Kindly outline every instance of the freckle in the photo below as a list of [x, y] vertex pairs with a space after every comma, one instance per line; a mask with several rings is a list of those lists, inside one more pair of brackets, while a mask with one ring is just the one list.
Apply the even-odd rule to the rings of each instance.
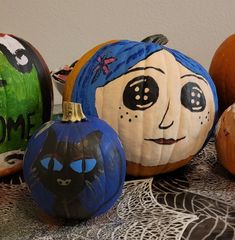
[[130, 122], [133, 120], [129, 119], [129, 123]]
[[204, 117], [207, 119], [208, 117], [209, 116]]
[[208, 115], [210, 113], [208, 110]]
[[126, 112], [127, 115], [130, 113]]
[[204, 122], [201, 122], [201, 126], [203, 123]]
[[121, 115], [120, 118], [123, 118], [123, 115]]
[[121, 107], [118, 108], [121, 109]]
[[135, 114], [135, 118], [138, 118], [137, 114], [136, 116]]
[[199, 119], [201, 119], [201, 116], [199, 116]]

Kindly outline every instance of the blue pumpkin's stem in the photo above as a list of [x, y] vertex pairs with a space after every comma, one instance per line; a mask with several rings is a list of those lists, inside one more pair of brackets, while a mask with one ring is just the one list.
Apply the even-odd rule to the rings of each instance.
[[84, 113], [83, 112], [81, 104], [79, 103], [70, 102], [64, 101], [62, 104], [62, 111], [63, 113], [62, 122], [78, 122], [85, 121], [86, 119], [86, 117]]
[[168, 40], [166, 36], [162, 34], [156, 34], [149, 36], [142, 40], [142, 42], [150, 42], [155, 43], [161, 45], [166, 45], [168, 42]]

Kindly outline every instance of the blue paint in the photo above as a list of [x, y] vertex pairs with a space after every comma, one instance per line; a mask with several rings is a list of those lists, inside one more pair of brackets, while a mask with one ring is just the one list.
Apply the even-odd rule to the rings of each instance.
[[[78, 218], [86, 218], [99, 215], [107, 211], [116, 201], [120, 195], [125, 178], [126, 166], [124, 151], [116, 133], [107, 123], [95, 117], [88, 117], [86, 122], [66, 123], [56, 121], [50, 126], [56, 134], [57, 141], [56, 145], [60, 141], [67, 145], [68, 142], [77, 144], [88, 135], [96, 131], [102, 132], [100, 143], [100, 148], [101, 162], [96, 162], [96, 159], [91, 158], [85, 159], [86, 158], [76, 160], [75, 162], [73, 158], [68, 166], [72, 168], [82, 176], [81, 180], [86, 178], [85, 174], [92, 174], [92, 170], [99, 165], [100, 171], [89, 183], [89, 185], [84, 181], [82, 188], [74, 198], [75, 202], [88, 214], [84, 216], [75, 216]], [[23, 169], [25, 180], [29, 186], [33, 197], [40, 207], [46, 212], [57, 217], [57, 213], [55, 209], [55, 202], [57, 197], [45, 187], [40, 179], [34, 180], [33, 177], [33, 166], [48, 136], [49, 128], [47, 128], [43, 131], [39, 132], [45, 127], [45, 123], [41, 128], [37, 130], [31, 138], [25, 155]], [[40, 161], [40, 164], [47, 169], [50, 164], [50, 161], [54, 161], [53, 169], [54, 174], [59, 174], [58, 170], [66, 171], [65, 166], [62, 162], [55, 159], [53, 160], [47, 157]], [[71, 179], [71, 175], [67, 175], [60, 179], [64, 181]], [[72, 208], [69, 204], [67, 208]], [[60, 168], [63, 164], [63, 169]], [[81, 185], [79, 182], [77, 185]]]
[[75, 161], [71, 163], [70, 162], [70, 166], [75, 172], [82, 173], [82, 160], [79, 160]]
[[94, 170], [94, 168], [96, 164], [96, 159], [85, 159], [85, 173], [87, 173], [91, 171], [93, 168]]
[[56, 171], [60, 171], [63, 167], [63, 166], [58, 160], [54, 158], [53, 161], [54, 161], [53, 170]]
[[[154, 43], [146, 42], [139, 42], [123, 40], [114, 43], [108, 44], [103, 47], [96, 52], [88, 61], [83, 67], [78, 74], [75, 81], [72, 94], [71, 101], [76, 102], [82, 103], [84, 112], [89, 115], [94, 116], [98, 116], [96, 108], [95, 99], [96, 89], [104, 86], [110, 82], [115, 80], [122, 75], [124, 75], [128, 70], [139, 62], [145, 59], [150, 56], [150, 55], [162, 50], [166, 50], [174, 56], [175, 60], [194, 73], [202, 76], [208, 83], [213, 93], [215, 114], [213, 126], [208, 135], [207, 141], [212, 133], [215, 125], [218, 119], [218, 100], [215, 86], [210, 76], [206, 70], [197, 62], [189, 57], [176, 50]], [[96, 66], [97, 60], [101, 56], [112, 57], [117, 60], [109, 64], [109, 73], [106, 75], [100, 71], [98, 77], [94, 71], [94, 66]]]
[[52, 158], [48, 157], [46, 158], [41, 160], [41, 163], [44, 168], [48, 169], [49, 163], [51, 159]]

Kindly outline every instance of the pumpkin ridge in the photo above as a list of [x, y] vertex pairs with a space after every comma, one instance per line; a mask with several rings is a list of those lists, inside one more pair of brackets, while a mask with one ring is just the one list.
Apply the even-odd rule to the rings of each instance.
[[[176, 165], [177, 161], [184, 163], [195, 153], [190, 152], [192, 146], [201, 146], [205, 141], [207, 136], [212, 131], [211, 127], [217, 110], [217, 99], [213, 83], [209, 75], [203, 67], [192, 59], [181, 53], [176, 50], [172, 49], [152, 43], [138, 43], [134, 41], [128, 41], [121, 41], [105, 46], [92, 55], [85, 66], [79, 72], [76, 79], [72, 95], [72, 99], [76, 102], [82, 102], [86, 114], [100, 117], [109, 122], [119, 133], [125, 147], [127, 154], [128, 162], [139, 164], [144, 166], [159, 165], [159, 169], [155, 169], [157, 175], [160, 170], [165, 171], [173, 170], [174, 167], [169, 167], [169, 162]], [[169, 140], [167, 145], [157, 144], [149, 144], [144, 141], [144, 137], [166, 139], [181, 139], [188, 130], [187, 141], [182, 141], [176, 144], [173, 140]], [[208, 82], [207, 86], [202, 86], [203, 91], [196, 87], [206, 83], [195, 77], [200, 75]], [[102, 60], [111, 59], [116, 59], [108, 66], [104, 66]], [[181, 82], [180, 72], [190, 78]], [[167, 107], [170, 103], [169, 111], [166, 112]], [[203, 117], [203, 124], [199, 119]], [[158, 69], [164, 69], [161, 71], [154, 71]], [[151, 65], [153, 69], [149, 69]], [[166, 127], [161, 129], [162, 126]]]
[[51, 83], [50, 73], [46, 63], [39, 52], [33, 45], [26, 41], [18, 37], [14, 36], [15, 39], [17, 40], [28, 50], [33, 61], [33, 64], [36, 70], [37, 75], [40, 85], [40, 87], [41, 91], [40, 91], [43, 109], [42, 112], [42, 121], [43, 123], [50, 120], [52, 112], [53, 100], [53, 91], [51, 91], [52, 87], [52, 81]]

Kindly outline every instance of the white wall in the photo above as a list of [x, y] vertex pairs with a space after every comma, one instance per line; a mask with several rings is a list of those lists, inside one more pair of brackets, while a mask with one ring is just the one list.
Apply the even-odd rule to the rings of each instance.
[[[141, 40], [150, 34], [161, 33], [165, 34], [170, 40], [168, 46], [175, 48], [190, 56], [198, 61], [208, 69], [212, 57], [216, 49], [222, 41], [234, 32], [235, 22], [235, 0], [115, 0], [37, 0], [0, 0], [0, 32], [14, 34], [32, 43], [41, 53], [51, 70], [65, 64], [69, 64], [92, 47], [104, 41], [111, 39], [122, 39]], [[60, 104], [61, 96], [55, 91], [55, 102]]]

